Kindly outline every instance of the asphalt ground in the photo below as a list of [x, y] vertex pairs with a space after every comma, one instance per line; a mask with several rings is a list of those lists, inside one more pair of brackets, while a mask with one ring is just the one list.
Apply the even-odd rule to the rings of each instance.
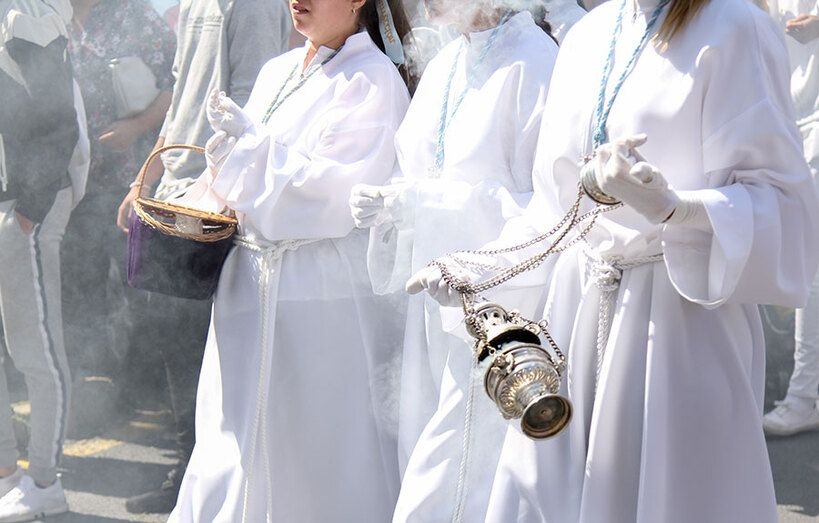
[[[125, 510], [125, 499], [159, 487], [174, 463], [174, 440], [171, 430], [172, 420], [169, 410], [157, 409], [134, 409], [124, 415], [106, 410], [95, 410], [99, 417], [93, 431], [99, 434], [87, 438], [67, 440], [60, 469], [61, 480], [72, 512], [63, 515], [47, 518], [46, 522], [65, 523], [161, 522], [167, 521], [167, 514], [134, 515]], [[15, 405], [15, 410], [24, 420], [28, 409], [28, 402], [20, 402]], [[18, 462], [25, 468], [28, 464], [24, 458]], [[103, 421], [102, 416], [110, 417], [108, 422]], [[92, 387], [97, 393], [99, 387]]]
[[[167, 514], [133, 515], [125, 511], [125, 499], [159, 486], [173, 463], [173, 449], [172, 418], [165, 406], [164, 397], [155, 390], [147, 391], [140, 400], [125, 406], [116, 402], [112, 384], [107, 379], [87, 378], [75, 385], [74, 408], [75, 415], [69, 425], [69, 439], [66, 443], [61, 475], [71, 509], [69, 514], [48, 518], [49, 523], [159, 522], [167, 520]], [[768, 445], [778, 500], [780, 521], [787, 523], [819, 522], [819, 431], [786, 438], [768, 438]], [[784, 396], [792, 366], [792, 317], [788, 311], [771, 310], [766, 325], [768, 345], [768, 372], [766, 404]], [[22, 390], [17, 390], [14, 408], [23, 435], [28, 408]]]
[[[61, 477], [73, 512], [47, 520], [60, 523], [164, 522], [168, 515], [132, 515], [125, 510], [125, 499], [155, 487], [162, 481], [173, 463], [172, 455], [173, 441], [169, 428], [171, 417], [166, 411], [139, 411], [132, 418], [106, 430], [104, 436], [67, 442]], [[768, 442], [778, 501], [780, 521], [787, 523], [819, 522], [819, 431], [788, 438], [771, 438]]]

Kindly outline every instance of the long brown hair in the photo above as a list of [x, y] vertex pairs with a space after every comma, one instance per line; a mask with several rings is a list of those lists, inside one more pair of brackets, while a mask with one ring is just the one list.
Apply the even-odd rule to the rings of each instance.
[[[377, 0], [367, 0], [361, 10], [359, 21], [361, 26], [366, 29], [369, 35], [378, 48], [384, 53], [385, 47], [379, 28], [379, 18], [376, 6]], [[409, 22], [401, 0], [386, 0], [394, 21], [398, 39], [406, 46], [412, 44], [410, 34], [411, 27]], [[404, 80], [412, 92], [418, 79], [411, 78], [406, 67], [402, 65], [398, 68]]]
[[669, 11], [661, 26], [657, 35], [657, 41], [666, 46], [671, 40], [681, 32], [696, 15], [710, 0], [672, 0]]

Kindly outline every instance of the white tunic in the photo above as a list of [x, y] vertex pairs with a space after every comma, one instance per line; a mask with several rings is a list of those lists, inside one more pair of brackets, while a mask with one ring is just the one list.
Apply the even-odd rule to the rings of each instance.
[[[197, 398], [196, 444], [171, 521], [196, 522], [357, 522], [389, 520], [397, 496], [398, 476], [394, 439], [385, 435], [378, 412], [384, 408], [379, 373], [399, 347], [384, 335], [396, 314], [371, 292], [366, 270], [366, 236], [356, 231], [347, 204], [351, 187], [357, 183], [382, 184], [394, 169], [393, 137], [409, 103], [406, 89], [395, 67], [375, 46], [365, 32], [351, 36], [338, 53], [284, 102], [265, 126], [259, 122], [293, 68], [301, 65], [306, 49], [297, 49], [269, 62], [261, 72], [245, 111], [258, 123], [241, 138], [215, 180], [202, 176], [196, 186], [237, 212], [241, 233], [250, 241], [231, 250], [219, 282]], [[321, 47], [313, 65], [327, 59], [332, 51]], [[297, 72], [284, 94], [300, 79]]]
[[[483, 63], [478, 63], [487, 43], [493, 39], [494, 29], [460, 37], [443, 49], [429, 64], [395, 140], [403, 180], [412, 184], [397, 204], [398, 222], [373, 229], [370, 247], [370, 270], [380, 292], [401, 290], [409, 276], [434, 258], [452, 250], [475, 248], [496, 237], [507, 219], [519, 215], [532, 195], [531, 172], [540, 121], [557, 46], [533, 21], [529, 12], [522, 12], [500, 27]], [[466, 507], [466, 522], [483, 517], [487, 502], [480, 489], [495, 466], [505, 427], [500, 417], [475, 416], [488, 422], [472, 426], [473, 440], [464, 450], [465, 396], [470, 382], [471, 345], [441, 330], [440, 309], [431, 299], [416, 295], [410, 300], [404, 349], [398, 452], [406, 465], [401, 494], [395, 517], [395, 521], [446, 521], [452, 518], [458, 505]], [[444, 162], [440, 174], [429, 173], [435, 162], [437, 138], [443, 97], [454, 64], [456, 68], [449, 100], [450, 110], [468, 84], [468, 71], [476, 71], [472, 83], [446, 133]], [[486, 410], [493, 408], [485, 398], [476, 394], [475, 409]], [[469, 454], [476, 457], [468, 470], [460, 471]]]
[[[761, 426], [765, 359], [763, 335], [755, 303], [798, 305], [805, 299], [817, 262], [817, 197], [804, 161], [789, 95], [787, 57], [780, 33], [766, 14], [744, 0], [714, 0], [673, 40], [664, 55], [649, 45], [622, 89], [608, 121], [609, 138], [617, 139], [643, 131], [650, 138], [640, 151], [679, 190], [701, 190], [713, 230], [712, 234], [677, 226], [653, 226], [628, 207], [604, 215], [589, 238], [589, 246], [564, 253], [555, 266], [547, 310], [554, 337], [570, 359], [564, 391], [574, 404], [574, 417], [567, 429], [553, 439], [535, 442], [510, 425], [493, 485], [487, 522], [609, 523], [776, 522], [776, 506], [769, 462]], [[544, 215], [544, 229], [575, 200], [580, 158], [591, 151], [591, 121], [619, 2], [608, 2], [590, 13], [570, 32], [558, 57], [541, 132], [530, 213]], [[641, 12], [626, 16], [611, 83], [615, 82], [641, 35], [655, 2], [641, 0]], [[619, 288], [612, 278], [595, 277], [596, 259], [626, 262], [661, 253], [665, 259], [623, 271]], [[595, 383], [599, 310], [607, 292], [612, 293], [610, 330], [599, 381]]]

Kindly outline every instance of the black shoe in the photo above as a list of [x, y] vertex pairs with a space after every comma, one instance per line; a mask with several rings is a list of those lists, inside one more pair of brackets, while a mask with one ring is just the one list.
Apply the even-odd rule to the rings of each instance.
[[159, 489], [155, 490], [127, 499], [125, 505], [128, 512], [134, 514], [159, 513], [170, 513], [173, 509], [175, 505], [181, 484], [181, 479], [177, 469], [173, 469], [168, 476]]

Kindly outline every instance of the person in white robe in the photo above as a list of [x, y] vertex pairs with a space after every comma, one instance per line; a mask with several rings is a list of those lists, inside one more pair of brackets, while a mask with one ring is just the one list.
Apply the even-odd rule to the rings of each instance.
[[[796, 112], [797, 124], [802, 135], [805, 155], [815, 181], [819, 170], [819, 3], [815, 0], [769, 0], [770, 12], [786, 35], [785, 39], [790, 58], [791, 74], [791, 93]], [[803, 309], [797, 309], [795, 315], [795, 335], [794, 368], [786, 396], [775, 408], [764, 417], [764, 428], [767, 434], [786, 436], [809, 430], [819, 429], [819, 409], [816, 404], [819, 397], [819, 273], [813, 280], [807, 306]]]
[[[531, 197], [534, 151], [557, 45], [526, 10], [516, 13], [497, 7], [504, 2], [494, 2], [492, 11], [471, 11], [484, 3], [448, 2], [442, 15], [440, 6], [430, 5], [430, 15], [459, 17], [463, 34], [444, 48], [428, 65], [395, 140], [400, 171], [390, 185], [381, 187], [359, 186], [354, 190], [350, 204], [360, 227], [372, 226], [369, 255], [370, 273], [377, 293], [404, 292], [405, 281], [415, 271], [453, 247], [475, 248], [496, 237], [507, 220], [520, 214]], [[405, 473], [394, 521], [446, 521], [463, 512], [466, 522], [482, 519], [487, 504], [481, 488], [496, 464], [506, 425], [495, 417], [473, 416], [473, 411], [488, 411], [493, 405], [479, 396], [473, 406], [468, 397], [473, 386], [471, 345], [443, 331], [437, 302], [419, 295], [408, 303], [402, 365], [399, 419], [399, 455]], [[489, 423], [471, 424], [473, 417]]]
[[[705, 0], [691, 4], [674, 0], [614, 0], [591, 11], [567, 36], [556, 64], [544, 115], [534, 178], [535, 191], [527, 213], [543, 216], [544, 231], [575, 202], [583, 160], [600, 140], [587, 182], [625, 204], [602, 215], [584, 241], [560, 255], [555, 267], [545, 314], [556, 342], [567, 353], [568, 367], [562, 390], [574, 405], [574, 416], [562, 433], [548, 440], [529, 440], [514, 422], [509, 427], [491, 489], [486, 521], [539, 523], [698, 522], [775, 522], [777, 517], [772, 476], [762, 429], [764, 340], [756, 304], [803, 305], [817, 265], [818, 204], [816, 192], [806, 164], [790, 98], [787, 53], [779, 30], [765, 13], [746, 0]], [[449, 298], [439, 270], [427, 268], [409, 282], [409, 290], [432, 289], [441, 300]], [[677, 32], [651, 40], [670, 13], [693, 8]], [[603, 84], [602, 107], [615, 100], [601, 131], [598, 104]], [[528, 238], [509, 230], [505, 242], [514, 244]], [[584, 196], [582, 212], [594, 207]], [[655, 30], [646, 30], [656, 11]]]
[[346, 202], [355, 183], [383, 183], [395, 169], [394, 136], [409, 103], [408, 91], [396, 67], [374, 42], [378, 31], [375, 0], [301, 1], [291, 4], [295, 28], [308, 38], [305, 45], [270, 61], [263, 68], [244, 110], [219, 93], [209, 100], [209, 116], [217, 132], [208, 144], [208, 168], [183, 201], [207, 210], [232, 209], [240, 222], [236, 245], [229, 254], [220, 277], [198, 391], [196, 419], [196, 444], [170, 522], [373, 522], [389, 520], [399, 489], [394, 439], [385, 434], [379, 418], [381, 370], [397, 347], [387, 336], [394, 313], [372, 292], [366, 270], [367, 233], [356, 230]]

